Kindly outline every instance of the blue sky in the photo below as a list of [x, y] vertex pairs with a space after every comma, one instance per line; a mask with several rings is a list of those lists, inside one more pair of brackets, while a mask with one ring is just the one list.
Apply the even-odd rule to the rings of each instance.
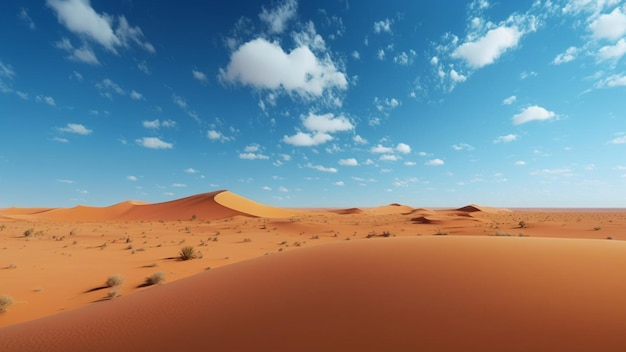
[[626, 2], [613, 0], [455, 1], [299, 1], [229, 2], [120, 0], [33, 0], [1, 3], [0, 14], [0, 207], [39, 206], [109, 205], [127, 199], [159, 202], [224, 188], [266, 204], [296, 207], [374, 206], [395, 202], [416, 206], [458, 206], [471, 203], [515, 207], [626, 207]]

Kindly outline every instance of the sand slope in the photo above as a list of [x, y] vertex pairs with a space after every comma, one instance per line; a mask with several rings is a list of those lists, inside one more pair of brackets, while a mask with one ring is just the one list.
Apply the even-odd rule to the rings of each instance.
[[72, 208], [16, 208], [0, 209], [0, 215], [8, 218], [32, 220], [67, 221], [107, 221], [130, 220], [134, 221], [147, 220], [173, 221], [178, 220], [188, 220], [194, 217], [200, 220], [215, 220], [239, 215], [255, 217], [280, 218], [289, 217], [297, 213], [296, 211], [263, 205], [224, 190], [195, 195], [166, 202], [151, 204], [134, 201], [127, 201], [106, 207], [79, 206]]
[[623, 332], [626, 286], [623, 274], [626, 263], [626, 243], [619, 241], [479, 237], [424, 237], [376, 239], [329, 244], [255, 259], [230, 265], [110, 301], [42, 319], [0, 329], [0, 351], [171, 351], [175, 350], [196, 351], [462, 351], [625, 351], [626, 336]]

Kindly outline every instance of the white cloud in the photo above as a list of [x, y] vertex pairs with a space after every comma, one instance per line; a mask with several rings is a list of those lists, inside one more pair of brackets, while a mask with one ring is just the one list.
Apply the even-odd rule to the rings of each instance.
[[312, 113], [308, 113], [310, 114], [303, 119], [303, 125], [310, 131], [325, 133], [330, 133], [335, 132], [352, 130], [354, 126], [346, 117], [340, 116], [335, 117], [332, 113], [328, 113], [323, 115], [317, 115]]
[[325, 143], [333, 139], [332, 135], [329, 133], [348, 131], [354, 129], [354, 125], [344, 116], [339, 116], [335, 117], [332, 113], [321, 115], [317, 115], [313, 113], [309, 113], [308, 115], [302, 118], [302, 122], [305, 128], [312, 133], [298, 132], [292, 136], [285, 135], [283, 138], [283, 142], [296, 146], [313, 146]]
[[68, 38], [64, 37], [61, 40], [55, 43], [56, 47], [69, 53], [68, 59], [89, 64], [98, 65], [99, 61], [92, 49], [85, 45], [80, 48], [74, 48], [74, 47]]
[[35, 97], [35, 100], [38, 102], [42, 102], [48, 105], [52, 106], [56, 106], [55, 100], [51, 97], [49, 96], [45, 96], [39, 95]]
[[18, 13], [18, 18], [24, 22], [31, 30], [35, 30], [36, 28], [36, 26], [31, 17], [29, 16], [28, 11], [26, 8], [21, 8], [21, 10], [19, 14]]
[[320, 171], [330, 173], [337, 173], [337, 169], [333, 167], [325, 167], [320, 165], [316, 165], [308, 164], [307, 167]]
[[459, 74], [456, 70], [452, 69], [450, 72], [450, 78], [456, 83], [463, 82], [467, 80], [467, 78], [465, 75]]
[[284, 142], [295, 146], [303, 146], [305, 147], [319, 145], [327, 142], [333, 139], [331, 135], [326, 133], [322, 133], [308, 134], [303, 132], [299, 132], [292, 136], [284, 136], [283, 139]]
[[175, 183], [171, 185], [171, 187], [182, 188], [184, 188], [188, 186], [185, 184], [179, 183]]
[[344, 181], [339, 181], [335, 182], [336, 187], [337, 186], [340, 186], [341, 187], [345, 185]]
[[520, 166], [525, 166], [526, 164], [526, 162], [522, 160], [518, 160], [520, 161], [516, 161], [515, 164], [515, 165]]
[[472, 42], [466, 42], [455, 49], [452, 54], [452, 58], [457, 58], [465, 60], [471, 67], [478, 68], [491, 64], [496, 61], [499, 57], [509, 49], [516, 47], [522, 34], [516, 27], [501, 26], [490, 30], [482, 37]]
[[452, 148], [457, 151], [463, 151], [461, 150], [471, 151], [475, 149], [474, 147], [468, 144], [464, 143], [459, 143], [461, 144], [456, 144], [452, 145]]
[[54, 136], [53, 141], [54, 141], [62, 143], [67, 143], [70, 141], [65, 138], [55, 137]]
[[425, 161], [425, 165], [432, 166], [437, 166], [444, 165], [444, 161], [441, 159], [433, 159], [426, 162]]
[[360, 53], [357, 51], [353, 51], [351, 55], [355, 60], [359, 60], [360, 58]]
[[376, 146], [371, 148], [370, 151], [370, 152], [380, 154], [388, 153], [392, 153], [394, 148], [382, 146], [383, 145], [379, 144]]
[[83, 135], [88, 135], [92, 133], [92, 130], [90, 130], [83, 125], [82, 124], [68, 123], [66, 127], [59, 128], [59, 131], [63, 132], [72, 133]]
[[142, 94], [134, 90], [132, 90], [130, 94], [130, 97], [134, 100], [143, 100], [144, 98]]
[[111, 92], [115, 92], [119, 95], [125, 95], [126, 93], [119, 85], [110, 79], [106, 78], [107, 79], [104, 79], [100, 82], [96, 83], [96, 88], [102, 92], [100, 93], [110, 99], [112, 98], [112, 96]]
[[399, 158], [395, 155], [391, 154], [385, 154], [380, 156], [379, 160], [384, 161], [397, 161], [398, 159]]
[[602, 88], [606, 87], [611, 88], [623, 86], [626, 86], [626, 75], [619, 75], [615, 74], [617, 75], [612, 75], [597, 83], [595, 87]]
[[613, 45], [605, 46], [599, 49], [598, 54], [601, 59], [606, 60], [615, 60], [619, 59], [626, 54], [626, 40], [623, 38]]
[[303, 97], [309, 98], [322, 96], [324, 92], [335, 88], [343, 90], [347, 89], [347, 80], [344, 74], [338, 70], [328, 54], [320, 58], [316, 57], [308, 46], [300, 46], [287, 53], [276, 43], [270, 42], [262, 38], [257, 38], [240, 46], [232, 55], [226, 70], [220, 69], [219, 77], [223, 80], [229, 82], [235, 82], [260, 88], [274, 90], [284, 89], [288, 92], [294, 92]]
[[564, 52], [559, 54], [553, 59], [552, 64], [557, 65], [570, 62], [576, 59], [576, 57], [579, 51], [579, 49], [573, 46], [571, 46]]
[[598, 38], [616, 40], [626, 34], [626, 15], [622, 13], [619, 7], [617, 7], [610, 13], [601, 15], [590, 24], [590, 28], [595, 38]]
[[353, 141], [358, 144], [367, 144], [368, 142], [368, 141], [359, 135], [357, 135], [353, 137]]
[[505, 105], [510, 105], [514, 103], [517, 99], [518, 98], [514, 95], [512, 95], [505, 99], [504, 99], [502, 103]]
[[259, 150], [259, 146], [257, 145], [248, 145], [250, 146], [246, 146], [244, 149], [245, 152], [257, 152]]
[[496, 144], [499, 143], [506, 143], [511, 142], [517, 140], [518, 136], [515, 134], [507, 134], [509, 135], [500, 136], [496, 138], [496, 139], [492, 142]]
[[405, 164], [403, 165], [408, 166], [414, 166], [418, 163], [411, 161], [407, 161], [403, 163]]
[[133, 181], [138, 181], [138, 178], [137, 177], [133, 175], [129, 175], [128, 177], [127, 175], [127, 180], [131, 181], [135, 182]]
[[263, 190], [267, 191], [271, 191], [273, 189], [267, 186], [263, 186], [262, 189]]
[[290, 191], [286, 188], [282, 186], [281, 186], [277, 189], [281, 192], [282, 192], [286, 193]]
[[358, 166], [358, 161], [354, 158], [350, 158], [346, 159], [341, 159], [339, 160], [339, 164], [343, 166]]
[[407, 154], [411, 152], [411, 147], [407, 144], [403, 143], [399, 143], [396, 147], [396, 151], [401, 152], [399, 153]]
[[263, 6], [262, 11], [259, 15], [259, 18], [267, 25], [271, 33], [281, 33], [285, 30], [287, 22], [296, 16], [297, 9], [298, 5], [296, 0], [286, 0], [274, 9], [269, 10], [264, 7]]
[[564, 175], [571, 174], [571, 170], [567, 168], [555, 168], [551, 169], [547, 169], [535, 170], [529, 174], [534, 176], [537, 175]]
[[68, 184], [74, 184], [75, 182], [75, 181], [67, 179], [57, 179], [57, 182]]
[[265, 160], [269, 159], [269, 157], [260, 153], [256, 153], [249, 152], [245, 153], [240, 153], [239, 156], [240, 159], [251, 160]]
[[[132, 41], [145, 50], [152, 53], [156, 50], [149, 42], [143, 42], [143, 31], [138, 27], [131, 27], [124, 16], [120, 16], [116, 17], [108, 14], [99, 14], [92, 8], [89, 0], [47, 0], [47, 5], [55, 11], [59, 22], [65, 26], [68, 30], [83, 38], [89, 39], [101, 45], [112, 52], [117, 52], [116, 47], [128, 47]], [[118, 27], [113, 28], [116, 22]]]
[[164, 120], [162, 121], [158, 119], [154, 119], [156, 120], [148, 121], [143, 121], [141, 125], [145, 128], [152, 129], [158, 129], [161, 127], [175, 127], [176, 123], [175, 121], [169, 120]]
[[513, 123], [516, 125], [522, 124], [533, 121], [538, 121], [549, 120], [554, 118], [557, 116], [554, 112], [546, 110], [544, 107], [536, 106], [525, 107], [520, 113], [513, 116]]
[[203, 83], [205, 83], [209, 80], [208, 79], [205, 73], [194, 69], [193, 71], [192, 69], [192, 74], [193, 78]]
[[174, 144], [165, 142], [160, 139], [156, 137], [144, 137], [134, 140], [137, 144], [146, 148], [153, 149], [172, 149]]
[[617, 137], [610, 141], [611, 144], [626, 144], [626, 135], [622, 135], [622, 136]]
[[375, 22], [374, 23], [373, 27], [375, 33], [379, 33], [383, 32], [390, 33], [392, 32], [391, 28], [391, 24], [394, 22], [388, 18], [383, 20]]
[[188, 168], [184, 170], [185, 173], [192, 174], [199, 173], [199, 171], [193, 168]]

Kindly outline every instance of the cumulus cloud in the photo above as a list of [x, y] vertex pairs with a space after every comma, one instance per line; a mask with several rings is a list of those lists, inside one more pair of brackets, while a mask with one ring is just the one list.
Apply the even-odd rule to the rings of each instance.
[[232, 55], [226, 69], [220, 69], [219, 76], [223, 81], [248, 85], [258, 88], [273, 90], [283, 90], [296, 93], [305, 98], [321, 97], [325, 91], [336, 89], [345, 90], [347, 86], [347, 80], [344, 74], [340, 72], [335, 64], [327, 54], [318, 59], [308, 46], [300, 46], [287, 53], [276, 42], [270, 42], [263, 38], [258, 38], [241, 45]]
[[81, 124], [69, 123], [65, 126], [67, 127], [62, 127], [58, 129], [59, 131], [64, 132], [77, 134], [84, 135], [88, 135], [92, 133], [92, 130], [89, 129], [83, 125]]
[[337, 169], [333, 167], [326, 167], [319, 165], [308, 164], [307, 167], [310, 168], [323, 172], [332, 173], [337, 173]]
[[626, 144], [626, 135], [622, 135], [615, 138], [610, 141], [611, 144]]
[[358, 144], [367, 144], [368, 142], [367, 140], [359, 135], [357, 135], [353, 137], [353, 141]]
[[260, 153], [255, 153], [259, 150], [258, 146], [249, 146], [245, 148], [244, 153], [240, 153], [239, 156], [240, 159], [251, 160], [265, 160], [269, 159], [269, 157]]
[[383, 32], [390, 33], [392, 32], [391, 27], [393, 21], [387, 18], [383, 20], [374, 22], [373, 28], [375, 33], [379, 33]]
[[512, 120], [515, 125], [518, 125], [533, 121], [540, 121], [549, 120], [557, 117], [555, 113], [551, 111], [546, 110], [544, 107], [536, 106], [525, 107], [519, 114], [514, 115]]
[[626, 16], [618, 6], [610, 13], [601, 15], [590, 24], [590, 28], [595, 38], [602, 39], [616, 40], [622, 37], [626, 32]]
[[348, 131], [354, 129], [354, 126], [349, 119], [343, 116], [336, 116], [331, 113], [320, 115], [310, 113], [302, 118], [302, 125], [311, 133], [299, 132], [292, 136], [284, 136], [283, 141], [288, 144], [296, 146], [313, 146], [325, 143], [333, 139], [332, 133]]
[[379, 160], [384, 161], [397, 161], [398, 159], [398, 157], [396, 155], [392, 154], [384, 154], [379, 157]]
[[175, 127], [176, 123], [175, 121], [169, 120], [164, 120], [162, 121], [158, 119], [154, 119], [156, 120], [148, 121], [143, 121], [141, 125], [145, 128], [152, 129], [158, 129], [161, 127]]
[[219, 141], [223, 142], [230, 141], [234, 139], [233, 137], [225, 136], [222, 132], [215, 130], [211, 130], [207, 131], [207, 138], [214, 141]]
[[468, 144], [464, 143], [459, 143], [461, 144], [456, 144], [452, 145], [452, 148], [457, 151], [461, 151], [465, 150], [467, 151], [471, 151], [475, 149], [474, 147]]
[[407, 144], [403, 143], [399, 143], [396, 147], [396, 151], [401, 152], [399, 153], [407, 154], [411, 152], [411, 147]]
[[137, 144], [146, 148], [153, 149], [170, 149], [174, 148], [172, 143], [165, 142], [160, 139], [156, 137], [144, 137], [134, 140]]
[[199, 173], [199, 171], [193, 168], [188, 168], [184, 170], [184, 172], [190, 174], [194, 174]]
[[335, 182], [336, 187], [337, 186], [341, 186], [340, 187], [345, 185], [344, 181], [339, 181]]
[[259, 18], [267, 25], [271, 33], [282, 33], [286, 28], [287, 23], [296, 16], [297, 9], [298, 5], [296, 0], [285, 0], [279, 5], [273, 9], [262, 8], [262, 12], [259, 14]]
[[598, 50], [598, 54], [599, 58], [603, 60], [615, 60], [619, 59], [626, 54], [626, 40], [623, 38], [617, 42], [613, 45], [604, 46]]
[[354, 158], [350, 158], [346, 159], [341, 159], [339, 160], [339, 164], [343, 166], [358, 166], [358, 161]]
[[515, 134], [507, 134], [509, 135], [499, 136], [492, 142], [496, 144], [501, 143], [506, 143], [511, 142], [517, 140], [518, 136]]
[[518, 160], [520, 161], [516, 161], [515, 164], [517, 166], [525, 166], [526, 164], [526, 162], [522, 160]]
[[129, 175], [128, 177], [127, 175], [127, 180], [135, 182], [136, 181], [138, 181], [138, 178], [137, 177], [133, 175]]
[[429, 161], [425, 162], [425, 165], [430, 166], [437, 166], [444, 165], [444, 161], [441, 159], [436, 158], [438, 159], [427, 160]]
[[319, 145], [327, 142], [333, 139], [332, 135], [325, 133], [318, 133], [310, 134], [302, 132], [299, 132], [292, 136], [284, 136], [283, 139], [284, 142], [295, 146], [303, 146], [305, 147]]
[[116, 48], [123, 47], [129, 47], [130, 43], [134, 43], [145, 50], [152, 53], [156, 51], [152, 44], [143, 40], [143, 31], [138, 27], [132, 27], [124, 16], [117, 17], [110, 15], [98, 13], [92, 8], [89, 0], [47, 0], [47, 5], [56, 13], [58, 21], [70, 31], [79, 36], [90, 40], [101, 45], [111, 52], [117, 52]]
[[456, 48], [452, 53], [453, 58], [462, 59], [473, 68], [480, 68], [492, 64], [503, 54], [508, 50], [517, 46], [522, 34], [516, 27], [501, 26], [490, 30], [482, 37], [474, 41], [465, 43]]
[[380, 144], [376, 145], [378, 146], [375, 146], [370, 149], [370, 152], [378, 154], [391, 153], [393, 152], [393, 148], [384, 146]]

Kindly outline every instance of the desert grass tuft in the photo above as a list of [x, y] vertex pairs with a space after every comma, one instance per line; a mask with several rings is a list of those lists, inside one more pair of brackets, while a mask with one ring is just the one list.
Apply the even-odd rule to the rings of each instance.
[[165, 280], [165, 273], [163, 272], [157, 272], [146, 278], [145, 284], [146, 286], [158, 284], [163, 283]]
[[6, 309], [14, 303], [13, 299], [11, 296], [3, 295], [4, 296], [0, 296], [0, 313], [2, 313], [6, 311]]
[[185, 246], [180, 250], [179, 254], [179, 258], [184, 261], [194, 259], [197, 257], [197, 254], [194, 247], [192, 246]]
[[114, 274], [116, 275], [111, 275], [106, 281], [106, 283], [105, 283], [107, 287], [111, 287], [120, 286], [124, 281], [125, 280], [124, 277], [118, 274]]

